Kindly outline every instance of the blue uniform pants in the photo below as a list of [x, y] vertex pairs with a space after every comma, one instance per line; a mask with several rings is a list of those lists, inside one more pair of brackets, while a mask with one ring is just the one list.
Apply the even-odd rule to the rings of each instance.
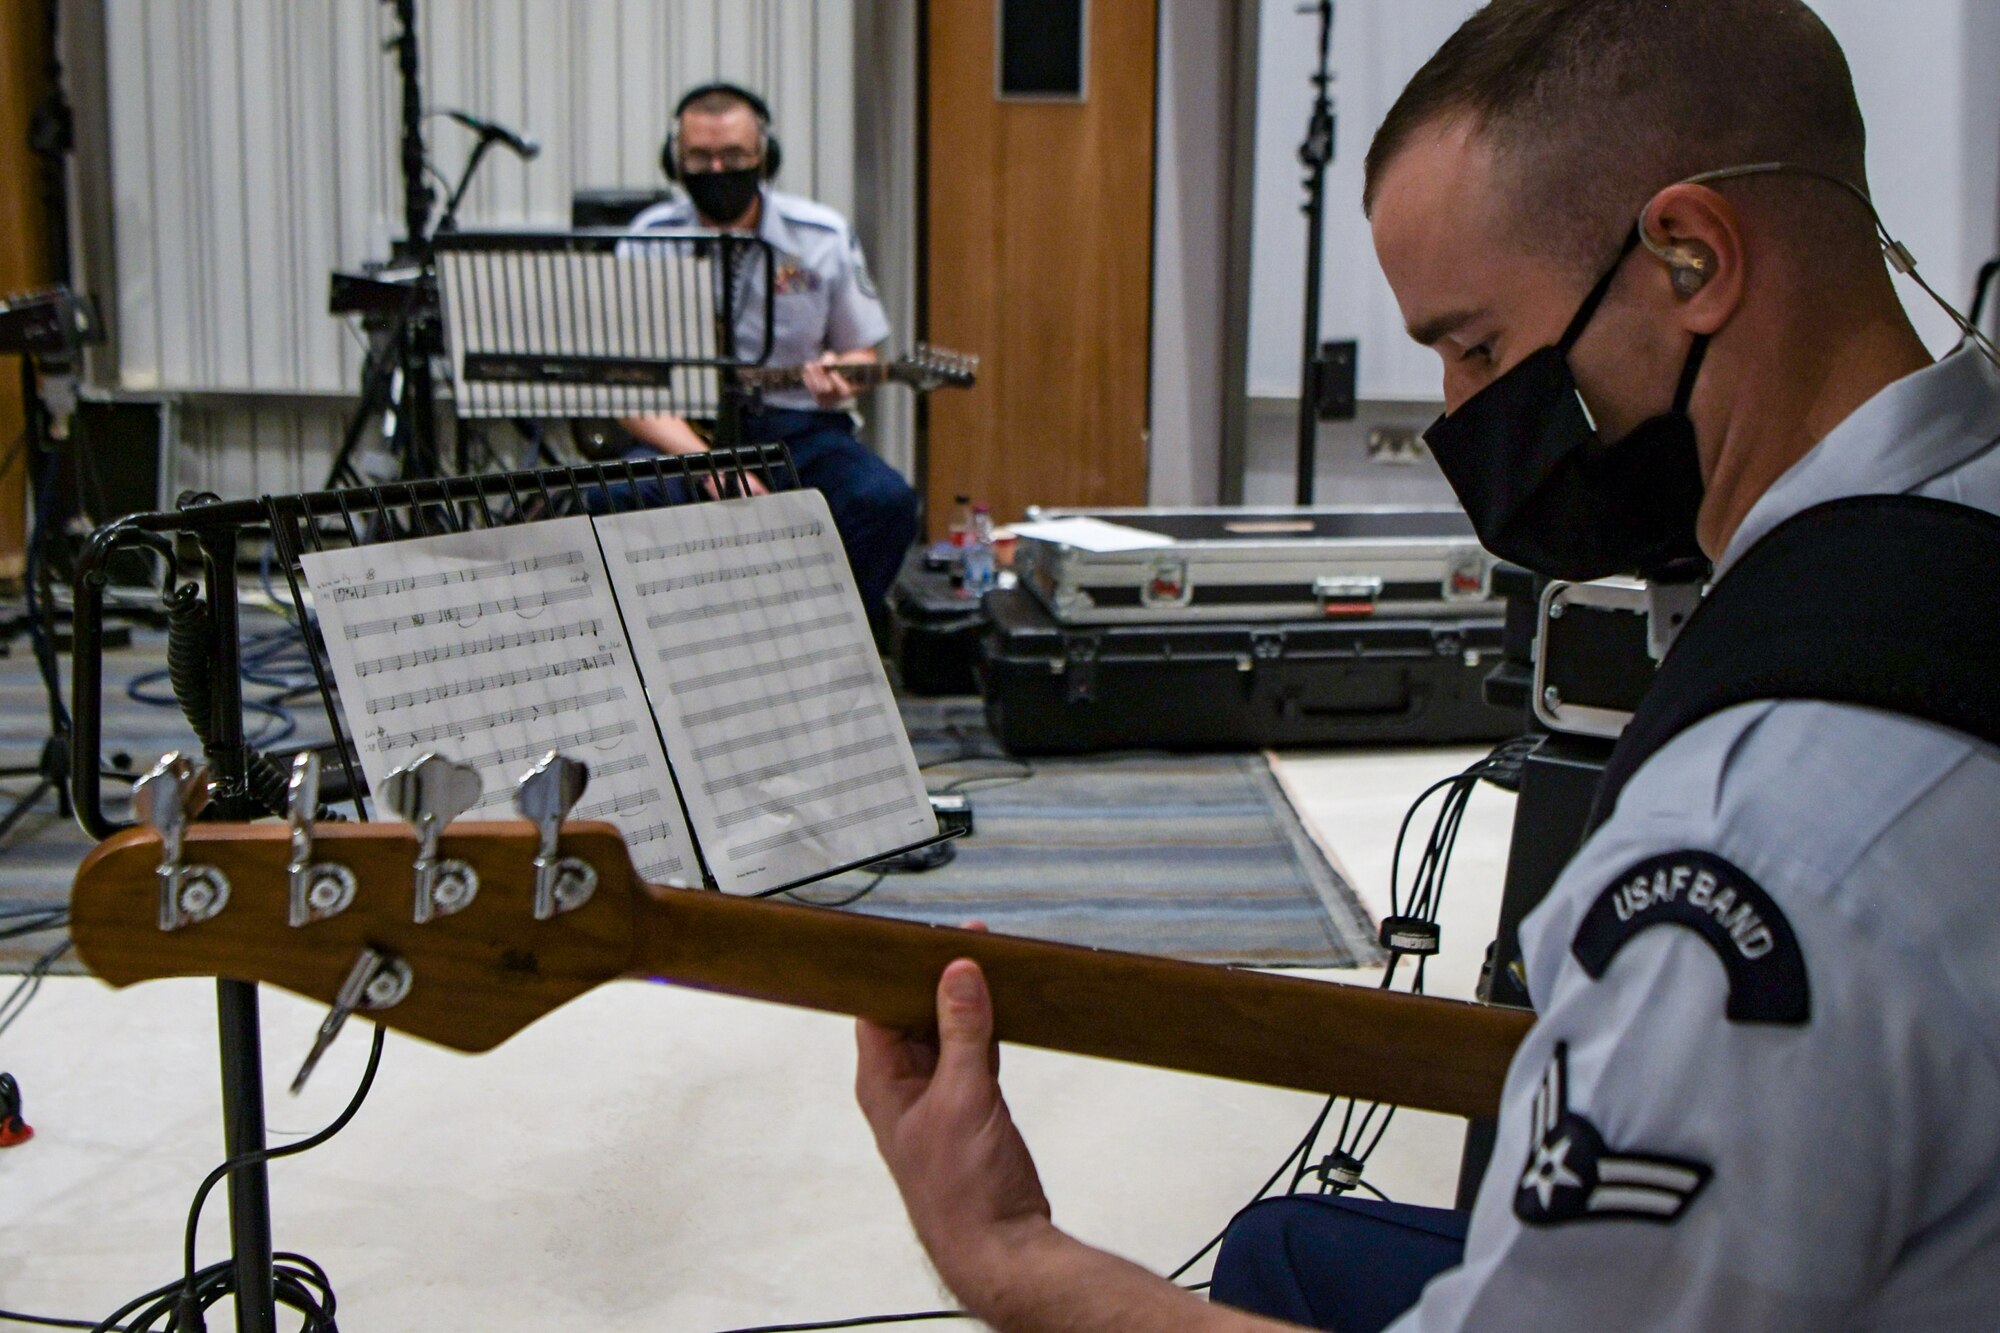
[[[856, 438], [851, 417], [843, 412], [764, 408], [745, 414], [744, 443], [783, 443], [787, 445], [802, 485], [822, 491], [854, 572], [864, 608], [872, 615], [878, 614], [916, 536], [918, 503], [915, 493], [902, 476]], [[638, 504], [650, 506], [687, 499], [678, 481], [663, 486], [649, 480], [639, 485]], [[626, 456], [640, 458], [657, 456], [650, 446], [637, 445]], [[626, 488], [615, 485], [614, 497]]]
[[745, 443], [786, 443], [802, 484], [823, 492], [857, 580], [864, 607], [872, 614], [881, 607], [916, 537], [918, 497], [898, 473], [855, 437], [851, 417], [842, 412], [763, 408], [745, 416]]
[[1264, 1200], [1241, 1211], [1228, 1227], [1214, 1270], [1210, 1300], [1261, 1315], [1339, 1333], [1378, 1333], [1411, 1307], [1432, 1278], [1462, 1261], [1468, 1214], [1444, 1209], [1331, 1196], [1295, 1195]]

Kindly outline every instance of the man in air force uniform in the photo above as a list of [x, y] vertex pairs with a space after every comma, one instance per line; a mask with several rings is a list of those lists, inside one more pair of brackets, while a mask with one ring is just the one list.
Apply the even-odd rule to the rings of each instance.
[[[1470, 1217], [1348, 1200], [1280, 1199], [1249, 1208], [1230, 1230], [1208, 1304], [1057, 1230], [989, 1064], [991, 1004], [976, 966], [955, 962], [940, 983], [938, 1044], [862, 1025], [859, 1094], [922, 1241], [967, 1307], [1002, 1330], [1254, 1329], [1280, 1319], [1345, 1330], [1683, 1329], [1992, 1328], [2000, 1288], [2000, 747], [1906, 712], [1769, 696], [1714, 711], [1653, 751], [1520, 934], [1538, 1020], [1511, 1065], [1492, 1160]], [[1800, 0], [1497, 0], [1468, 20], [1406, 88], [1369, 153], [1367, 203], [1378, 254], [1413, 336], [1442, 356], [1447, 414], [1429, 434], [1432, 449], [1495, 553], [1561, 578], [1660, 572], [1703, 554], [1716, 565], [1715, 604], [1786, 520], [1842, 497], [1928, 495], [1985, 530], [2000, 507], [2000, 374], [1976, 346], [1933, 363], [1900, 306], [1865, 195], [1863, 126], [1842, 52]]]
[[[781, 441], [788, 445], [802, 482], [824, 492], [870, 614], [878, 610], [915, 536], [917, 500], [907, 481], [856, 438], [852, 386], [837, 366], [873, 362], [891, 330], [852, 227], [842, 215], [823, 204], [769, 188], [780, 157], [765, 104], [755, 94], [730, 84], [711, 84], [692, 89], [681, 101], [661, 161], [668, 175], [682, 184], [686, 194], [651, 207], [632, 220], [633, 230], [698, 227], [753, 232], [772, 248], [772, 323], [767, 366], [804, 366], [802, 387], [766, 391], [745, 424], [746, 443]], [[761, 257], [742, 273], [733, 294], [738, 355], [755, 358], [765, 347], [765, 278]], [[709, 444], [680, 417], [654, 416], [624, 422], [637, 438], [666, 453], [706, 451]]]

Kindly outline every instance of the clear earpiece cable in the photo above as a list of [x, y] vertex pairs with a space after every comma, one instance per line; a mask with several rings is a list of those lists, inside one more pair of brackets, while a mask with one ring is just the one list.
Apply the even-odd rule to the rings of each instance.
[[[1911, 280], [1954, 321], [1966, 339], [1996, 367], [2000, 367], [2000, 349], [1962, 313], [1935, 290], [1918, 271], [1916, 259], [1908, 247], [1891, 236], [1869, 194], [1856, 184], [1839, 176], [1797, 163], [1776, 161], [1750, 164], [1701, 173], [1685, 179], [1682, 184], [1704, 184], [1762, 174], [1798, 174], [1830, 182], [1851, 194], [1867, 208], [1884, 254], [1893, 269]], [[1643, 212], [1640, 234], [1645, 237]]]

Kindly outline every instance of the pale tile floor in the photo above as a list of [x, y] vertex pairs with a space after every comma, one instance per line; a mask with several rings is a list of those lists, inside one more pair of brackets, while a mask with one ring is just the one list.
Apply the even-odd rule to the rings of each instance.
[[[485, 1057], [467, 1058], [393, 1036], [369, 1104], [338, 1139], [271, 1170], [277, 1242], [321, 1261], [336, 1282], [342, 1326], [355, 1330], [706, 1330], [934, 1306], [941, 1298], [851, 1099], [851, 1034], [847, 1021], [635, 983], [600, 988]], [[211, 985], [168, 981], [114, 993], [91, 979], [55, 978], [0, 1044], [0, 1065], [21, 1079], [37, 1139], [0, 1155], [0, 1308], [94, 1318], [175, 1274], [187, 1200], [221, 1149]], [[1018, 1049], [1007, 1057], [1008, 1094], [1037, 1156], [1059, 1221], [1087, 1239], [1164, 1270], [1217, 1232], [1303, 1132], [1318, 1104], [1312, 1097]], [[1396, 821], [1421, 787], [1470, 763], [1477, 749], [1431, 749], [1288, 756], [1283, 775], [1376, 914], [1383, 911]], [[1467, 995], [1496, 912], [1513, 801], [1485, 786], [1466, 817], [1443, 915], [1445, 954], [1431, 973], [1433, 993]], [[267, 990], [264, 1009], [272, 1127], [294, 1136], [318, 1129], [348, 1097], [367, 1053], [364, 1029], [344, 1036], [298, 1101], [282, 1091], [320, 1016], [316, 1008]], [[1370, 1178], [1399, 1200], [1449, 1202], [1463, 1122], [1405, 1113], [1379, 1150]], [[218, 1190], [203, 1224], [203, 1261], [223, 1256], [225, 1210]], [[1376, 974], [1346, 972], [1338, 980], [1372, 985]], [[234, 1327], [222, 1309], [210, 1327]]]

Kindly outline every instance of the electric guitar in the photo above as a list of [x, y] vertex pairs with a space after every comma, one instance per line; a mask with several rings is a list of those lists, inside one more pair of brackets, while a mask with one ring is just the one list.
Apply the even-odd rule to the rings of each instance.
[[[893, 381], [923, 393], [942, 388], [970, 388], [975, 382], [979, 358], [920, 344], [908, 354], [890, 362], [860, 362], [830, 366], [856, 389]], [[746, 385], [768, 391], [802, 386], [804, 366], [771, 367], [765, 366], [740, 369], [735, 372]]]
[[870, 1019], [912, 1032], [933, 1027], [936, 978], [951, 959], [970, 956], [986, 970], [1002, 1041], [1468, 1116], [1494, 1114], [1510, 1058], [1533, 1018], [1523, 1011], [1125, 953], [1074, 947], [645, 883], [636, 876], [616, 828], [604, 823], [452, 823], [423, 846], [408, 823], [189, 823], [166, 836], [146, 826], [117, 833], [87, 854], [75, 877], [70, 928], [82, 961], [114, 987], [162, 977], [209, 976], [275, 985], [464, 1052], [486, 1051], [569, 1000], [618, 977], [649, 979]]

